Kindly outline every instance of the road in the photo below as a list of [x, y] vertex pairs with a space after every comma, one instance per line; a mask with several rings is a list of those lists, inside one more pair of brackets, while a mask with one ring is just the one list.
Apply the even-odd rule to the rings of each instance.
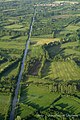
[[35, 13], [34, 14], [31, 22], [30, 29], [27, 42], [26, 45], [23, 58], [20, 71], [18, 78], [18, 79], [15, 91], [14, 97], [12, 103], [12, 109], [10, 115], [10, 119], [8, 120], [14, 120], [15, 115], [15, 111], [16, 105], [18, 101], [18, 94], [20, 85], [21, 77], [22, 79], [22, 74], [24, 69], [24, 65], [26, 58], [29, 46], [31, 34], [34, 21]]

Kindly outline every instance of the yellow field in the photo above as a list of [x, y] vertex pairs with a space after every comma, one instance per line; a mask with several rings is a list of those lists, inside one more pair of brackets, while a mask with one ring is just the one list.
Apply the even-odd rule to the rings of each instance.
[[42, 45], [50, 43], [50, 42], [59, 41], [59, 38], [31, 38], [31, 42], [34, 42], [37, 43], [33, 45]]

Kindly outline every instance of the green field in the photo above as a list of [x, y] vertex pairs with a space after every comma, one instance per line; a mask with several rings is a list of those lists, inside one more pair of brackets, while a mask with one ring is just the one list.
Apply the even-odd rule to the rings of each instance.
[[77, 98], [72, 96], [63, 96], [61, 99], [54, 104], [57, 109], [59, 110], [68, 112], [70, 114], [74, 113], [75, 115], [80, 114], [80, 108], [79, 103], [80, 105], [80, 99]]
[[10, 101], [11, 95], [9, 94], [0, 93], [0, 119], [3, 120], [7, 118], [7, 116], [9, 109], [10, 105]]
[[6, 45], [5, 42], [0, 42], [0, 48], [6, 49], [4, 48], [8, 49], [12, 49], [10, 48], [14, 49], [12, 48], [19, 49], [24, 49], [25, 47], [25, 43], [20, 43], [16, 42], [12, 41], [14, 42], [6, 42]]
[[15, 31], [18, 31], [16, 30], [21, 31], [25, 31], [29, 28], [29, 24], [28, 27], [26, 24], [26, 27], [25, 27], [20, 24], [15, 24], [11, 25], [5, 26], [6, 29], [11, 29]]
[[[33, 81], [34, 83], [33, 85], [32, 83], [27, 86], [29, 87], [26, 87], [27, 83], [26, 84], [22, 86], [21, 90], [20, 105], [20, 111], [22, 111], [20, 115], [19, 112], [18, 110], [18, 115], [22, 116], [20, 117], [23, 118], [31, 116], [29, 115], [32, 114], [38, 110], [43, 111], [49, 107], [54, 101], [56, 99], [60, 96], [60, 93], [56, 93], [56, 94], [51, 92], [50, 89], [51, 91], [51, 86], [48, 87], [47, 85], [39, 84], [37, 84], [38, 80], [38, 78], [32, 78], [32, 77], [27, 81], [26, 82], [32, 81], [31, 82]], [[43, 79], [41, 83], [44, 83]], [[41, 81], [40, 78], [39, 81]], [[46, 99], [46, 103], [45, 101]]]
[[6, 28], [11, 29], [19, 29], [23, 27], [22, 25], [14, 24], [13, 25], [7, 26], [6, 27]]
[[43, 70], [42, 74], [43, 74], [44, 77], [48, 77], [54, 80], [54, 79], [65, 80], [63, 81], [74, 80], [78, 80], [80, 77], [80, 73], [79, 75], [80, 71], [80, 68], [72, 61], [58, 62], [53, 61], [51, 64], [51, 67], [50, 65], [48, 69], [47, 67], [48, 71], [46, 74], [45, 70], [46, 72], [46, 67], [47, 65], [46, 64], [50, 64], [48, 63], [46, 63]]
[[68, 25], [70, 26], [66, 27], [66, 30], [73, 31], [75, 31], [80, 28], [79, 26], [72, 25]]

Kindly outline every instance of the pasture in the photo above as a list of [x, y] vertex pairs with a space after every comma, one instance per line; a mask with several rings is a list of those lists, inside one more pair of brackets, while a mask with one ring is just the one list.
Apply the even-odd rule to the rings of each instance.
[[[22, 96], [21, 98], [23, 99], [19, 99], [25, 104], [29, 104], [29, 105], [33, 104], [34, 107], [32, 108], [40, 109], [44, 109], [50, 106], [54, 100], [58, 97], [59, 97], [60, 94], [56, 93], [55, 95], [55, 93], [51, 93], [48, 87], [47, 86], [39, 85], [32, 84], [27, 87], [29, 88], [23, 89], [27, 95], [27, 98], [28, 99], [23, 100], [24, 97], [26, 98], [26, 96], [23, 96], [24, 95], [22, 92]], [[39, 107], [39, 108], [36, 107], [40, 106]], [[46, 99], [46, 103], [45, 101]]]
[[[42, 80], [37, 77], [38, 78], [34, 77], [36, 78], [32, 77], [28, 77], [30, 78], [26, 81], [26, 84], [23, 84], [21, 88], [20, 101], [19, 103], [20, 107], [17, 112], [19, 113], [17, 114], [21, 116], [21, 118], [26, 118], [33, 114], [35, 114], [37, 110], [41, 111], [45, 111], [44, 110], [49, 108], [52, 103], [60, 96], [60, 93], [56, 93], [56, 94], [51, 92], [51, 86], [47, 86], [47, 84], [44, 85], [44, 80]], [[35, 83], [30, 83], [27, 88], [27, 83], [31, 81], [32, 82], [33, 82]], [[36, 83], [38, 82], [40, 83], [41, 81], [41, 84]], [[19, 112], [20, 110], [21, 112], [21, 113]], [[46, 103], [45, 101], [46, 99]]]
[[[46, 77], [50, 78], [54, 80], [55, 79], [64, 80], [62, 81], [76, 80], [80, 79], [80, 73], [79, 75], [80, 71], [80, 68], [76, 65], [77, 64], [73, 62], [75, 61], [67, 61], [63, 62], [65, 61], [60, 62], [60, 61], [57, 62], [53, 61], [49, 67], [48, 64], [50, 63], [46, 63], [42, 71], [42, 76], [46, 78]], [[48, 71], [45, 70], [48, 69]]]
[[5, 42], [0, 42], [0, 48], [7, 49], [12, 49], [10, 48], [14, 49], [12, 48], [19, 49], [24, 49], [25, 47], [25, 43], [19, 43], [14, 41], [12, 42], [6, 42], [6, 45]]
[[5, 26], [5, 28], [10, 29], [19, 29], [23, 27], [22, 25], [18, 24], [15, 24], [11, 25]]
[[71, 31], [75, 31], [79, 29], [80, 27], [76, 25], [77, 26], [73, 25], [70, 25], [66, 27], [66, 30]]
[[5, 26], [6, 29], [11, 29], [15, 31], [25, 31], [29, 28], [29, 24], [28, 27], [26, 24], [26, 27], [21, 24], [15, 24], [11, 25]]
[[2, 120], [7, 119], [8, 112], [10, 104], [11, 95], [10, 94], [6, 94], [0, 93], [0, 119]]
[[80, 105], [79, 105], [80, 103], [80, 99], [77, 98], [72, 96], [63, 96], [61, 99], [54, 104], [57, 109], [68, 113], [69, 114], [73, 114], [74, 113], [76, 115], [80, 114]]

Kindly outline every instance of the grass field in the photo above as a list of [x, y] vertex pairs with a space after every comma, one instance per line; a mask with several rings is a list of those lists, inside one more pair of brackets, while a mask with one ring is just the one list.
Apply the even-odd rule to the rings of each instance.
[[47, 68], [48, 70], [49, 71], [45, 72], [46, 71], [46, 67], [44, 65], [44, 69], [42, 73], [44, 75], [42, 76], [48, 77], [52, 79], [56, 79], [55, 78], [65, 81], [72, 80], [76, 80], [80, 79], [80, 68], [76, 65], [77, 64], [72, 61], [67, 61], [65, 62], [61, 61], [63, 62], [58, 61], [58, 62], [53, 61], [50, 66], [46, 65], [49, 67]]
[[13, 48], [18, 49], [24, 49], [25, 47], [25, 43], [19, 43], [15, 41], [11, 41], [13, 42], [6, 42], [6, 45], [5, 42], [0, 42], [0, 48], [7, 49]]
[[34, 114], [35, 110], [36, 112], [36, 109], [26, 104], [20, 103], [20, 109], [18, 111], [18, 115], [22, 116], [21, 117], [21, 119], [26, 118], [31, 115]]
[[77, 42], [67, 42], [69, 43], [62, 44], [61, 48], [62, 46], [62, 48], [75, 47], [79, 45], [79, 43]]
[[65, 55], [73, 54], [74, 55], [80, 56], [80, 52], [75, 50], [70, 49], [66, 49], [65, 51], [64, 49]]
[[[50, 106], [50, 105], [59, 95], [60, 94], [56, 94], [50, 93], [50, 92], [46, 86], [38, 85], [40, 86], [34, 85], [30, 85], [28, 88], [28, 94], [27, 98], [28, 96], [27, 103], [31, 104], [29, 103], [33, 103], [34, 105], [38, 105], [39, 107], [39, 108], [43, 109]], [[45, 101], [46, 99], [46, 103]]]
[[80, 28], [79, 26], [72, 25], [68, 25], [70, 26], [66, 27], [66, 30], [73, 31], [75, 31]]
[[2, 120], [6, 119], [9, 108], [10, 104], [11, 95], [10, 94], [6, 94], [0, 93], [0, 120]]
[[19, 29], [23, 27], [22, 25], [18, 24], [12, 24], [14, 25], [5, 26], [5, 28], [10, 29]]
[[[4, 26], [5, 29], [11, 29], [15, 31], [25, 31], [29, 29], [29, 25], [26, 21], [26, 26], [22, 25], [24, 24], [20, 24], [14, 23], [16, 24], [8, 25]], [[14, 20], [14, 17], [13, 20], [9, 20], [9, 22], [15, 21], [13, 22], [18, 21], [19, 21], [19, 18], [18, 18]], [[17, 19], [18, 19], [18, 20], [17, 21]]]
[[30, 48], [30, 50], [29, 54], [31, 58], [34, 57], [38, 58], [42, 55], [43, 56], [44, 55], [44, 51], [41, 45], [39, 46], [40, 45], [33, 47], [35, 46], [32, 46]]
[[[43, 35], [35, 36], [35, 38], [53, 38], [53, 34], [45, 34], [47, 35]], [[32, 37], [33, 37], [33, 36], [32, 35]]]
[[27, 38], [27, 34], [26, 36], [21, 36], [16, 38], [15, 40], [23, 44], [24, 43], [26, 43]]
[[10, 38], [14, 36], [5, 36], [1, 37], [1, 38], [0, 42], [2, 39], [2, 41], [12, 39]]
[[[76, 24], [75, 26], [74, 24], [71, 24], [64, 28], [62, 31], [60, 31], [60, 36], [64, 38], [66, 35], [69, 35], [71, 37], [75, 35], [76, 31], [80, 28], [79, 23]], [[70, 34], [70, 35], [69, 34]], [[68, 37], [67, 37], [68, 38]]]
[[79, 46], [79, 42], [70, 42], [68, 43], [63, 44], [62, 43], [61, 48], [64, 49], [61, 54], [65, 55], [63, 56], [68, 56], [73, 58], [78, 57], [79, 59], [80, 55], [80, 51], [78, 50]]
[[[13, 59], [14, 55], [16, 57], [20, 57], [22, 53], [25, 48], [26, 40], [27, 40], [27, 36], [23, 36], [16, 38], [12, 39], [11, 36], [4, 36], [6, 37], [2, 37], [0, 43], [0, 47], [2, 50], [4, 54], [6, 50], [6, 54], [3, 56], [11, 56]], [[5, 43], [6, 40], [6, 45]]]
[[[38, 110], [42, 110], [43, 112], [43, 110], [48, 108], [54, 101], [56, 99], [60, 96], [60, 93], [56, 93], [56, 94], [51, 92], [50, 89], [51, 88], [46, 85], [41, 84], [37, 84], [38, 80], [43, 82], [41, 83], [44, 83], [44, 81], [40, 79], [37, 77], [38, 78], [30, 77], [32, 78], [28, 77], [30, 78], [26, 81], [28, 82], [33, 81], [34, 83], [35, 84], [31, 83], [33, 84], [30, 83], [27, 88], [26, 83], [27, 84], [26, 82], [25, 86], [24, 84], [21, 89], [20, 104], [20, 108], [21, 114], [18, 114], [22, 117], [20, 118], [25, 118], [25, 116], [29, 116], [30, 114], [34, 113], [34, 111]], [[45, 101], [46, 99], [46, 103]]]
[[80, 114], [80, 99], [77, 98], [72, 96], [63, 96], [61, 99], [54, 104], [57, 109], [63, 111], [67, 112], [65, 113], [73, 114], [77, 115]]
[[28, 78], [28, 82], [32, 82], [36, 84], [37, 83], [41, 83], [45, 84], [51, 82], [48, 80], [40, 78], [37, 76], [31, 76]]

